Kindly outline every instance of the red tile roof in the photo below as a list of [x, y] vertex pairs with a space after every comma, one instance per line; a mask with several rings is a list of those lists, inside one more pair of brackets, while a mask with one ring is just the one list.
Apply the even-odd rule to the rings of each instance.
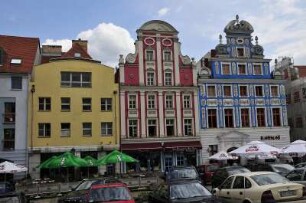
[[[0, 64], [0, 72], [3, 73], [31, 73], [38, 50], [39, 52], [40, 43], [39, 38], [35, 38], [23, 37], [14, 36], [0, 35], [0, 47], [3, 51], [3, 62], [2, 67]], [[11, 64], [11, 59], [21, 59], [21, 64]]]
[[[79, 58], [88, 59], [92, 59], [92, 57], [87, 53], [88, 52], [84, 50], [78, 43], [75, 43], [71, 46], [73, 47], [69, 50], [64, 54], [63, 54], [61, 58]], [[76, 57], [75, 54], [78, 53], [80, 54], [80, 57]]]

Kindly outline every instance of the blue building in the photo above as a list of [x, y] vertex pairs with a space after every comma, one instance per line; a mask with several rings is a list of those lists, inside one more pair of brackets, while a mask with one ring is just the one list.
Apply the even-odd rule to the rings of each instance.
[[239, 20], [238, 14], [235, 20], [230, 21], [224, 29], [225, 34], [225, 43], [223, 43], [222, 35], [219, 35], [219, 44], [204, 56], [198, 63], [199, 109], [201, 142], [203, 147], [202, 154], [202, 161], [207, 161], [209, 156], [221, 150], [230, 151], [251, 141], [256, 140], [260, 140], [276, 147], [281, 147], [289, 143], [289, 129], [287, 121], [286, 99], [285, 92], [285, 81], [280, 71], [270, 71], [270, 59], [264, 58], [264, 51], [263, 47], [259, 45], [257, 35], [254, 44], [252, 34], [254, 30], [251, 24], [243, 20]]

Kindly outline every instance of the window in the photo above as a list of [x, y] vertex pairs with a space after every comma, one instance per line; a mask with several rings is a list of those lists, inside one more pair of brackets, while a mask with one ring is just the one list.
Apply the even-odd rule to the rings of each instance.
[[246, 86], [239, 86], [239, 92], [240, 96], [248, 96], [248, 87]]
[[246, 65], [244, 64], [238, 64], [238, 74], [241, 75], [246, 75]]
[[11, 128], [13, 129], [4, 129], [4, 136], [2, 142], [3, 140], [3, 150], [14, 150], [15, 148], [15, 129]]
[[66, 97], [62, 97], [61, 100], [61, 111], [70, 111], [70, 98]]
[[209, 156], [211, 156], [217, 153], [218, 153], [218, 145], [209, 145], [209, 149], [208, 147], [209, 152]]
[[244, 49], [245, 48], [239, 47], [240, 48], [237, 47], [236, 51], [237, 49], [237, 57], [244, 57], [245, 56]]
[[137, 120], [129, 120], [129, 137], [133, 137], [133, 138], [137, 137]]
[[112, 98], [101, 98], [101, 111], [111, 111], [112, 109]]
[[177, 164], [175, 165], [180, 166], [184, 166], [185, 164], [185, 160], [184, 162], [185, 159], [183, 158], [185, 158], [184, 154], [180, 153], [182, 154], [177, 154]]
[[166, 109], [173, 109], [173, 96], [171, 95], [166, 95], [166, 102], [165, 100], [166, 104]]
[[155, 79], [154, 74], [155, 76], [154, 72], [147, 72], [147, 85], [149, 86], [153, 86], [155, 83]]
[[89, 72], [61, 72], [61, 86], [64, 87], [91, 87], [91, 73]]
[[233, 120], [234, 122], [233, 113], [233, 109], [226, 109], [225, 108], [224, 113], [225, 127], [230, 127], [230, 128], [234, 127], [234, 123]]
[[136, 109], [136, 95], [129, 95], [129, 109]]
[[148, 95], [148, 109], [155, 109], [155, 95]]
[[234, 176], [231, 176], [229, 177], [225, 180], [221, 186], [222, 189], [230, 189], [234, 178]]
[[191, 96], [189, 95], [184, 95], [184, 108], [186, 109], [191, 108]]
[[300, 96], [299, 91], [295, 91], [297, 92], [294, 92], [294, 103], [296, 103], [300, 102]]
[[241, 111], [241, 127], [250, 127], [250, 123], [249, 110], [248, 108], [242, 108]]
[[63, 137], [67, 137], [71, 135], [71, 127], [70, 123], [61, 123], [61, 136]]
[[281, 120], [280, 109], [278, 108], [272, 108], [273, 120], [273, 126], [281, 126]]
[[92, 123], [88, 122], [84, 122], [83, 125], [83, 136], [91, 136], [92, 134]]
[[254, 75], [262, 75], [262, 66], [259, 64], [254, 64], [253, 67], [254, 71], [253, 69]]
[[4, 105], [4, 123], [15, 123], [15, 116], [16, 110], [16, 106], [15, 102], [5, 102]]
[[172, 73], [170, 72], [166, 72], [165, 75], [165, 85], [167, 86], [171, 86], [172, 84]]
[[233, 189], [244, 189], [244, 177], [242, 176], [236, 176], [233, 186]]
[[215, 97], [216, 95], [216, 90], [215, 86], [207, 86], [208, 91], [207, 92], [208, 97]]
[[225, 75], [230, 75], [231, 74], [230, 65], [231, 64], [222, 64], [222, 74]]
[[184, 119], [184, 135], [187, 136], [193, 136], [192, 125], [192, 119]]
[[154, 119], [149, 119], [148, 122], [148, 136], [151, 137], [156, 137], [157, 133], [157, 131], [156, 120]]
[[301, 117], [297, 117], [295, 120], [295, 124], [296, 126], [294, 127], [299, 128], [303, 128], [303, 118]]
[[146, 60], [149, 61], [153, 61], [154, 59], [154, 54], [153, 50], [146, 50]]
[[232, 86], [223, 86], [223, 91], [224, 97], [228, 97], [232, 96], [231, 87]]
[[3, 63], [4, 59], [4, 52], [2, 48], [0, 46], [0, 67]]
[[271, 95], [272, 97], [276, 97], [279, 96], [278, 86], [271, 86]]
[[39, 111], [50, 111], [51, 109], [51, 98], [45, 97], [40, 97], [39, 100]]
[[211, 128], [217, 128], [217, 110], [215, 109], [208, 109], [208, 127]]
[[169, 136], [174, 136], [174, 128], [175, 130], [174, 125], [174, 119], [166, 119], [166, 135]]
[[22, 63], [22, 59], [14, 58], [11, 59], [11, 64], [16, 65], [20, 65]]
[[82, 98], [83, 106], [83, 111], [91, 111], [91, 98]]
[[101, 133], [102, 137], [104, 135], [112, 135], [112, 122], [102, 122], [101, 125]]
[[164, 51], [164, 61], [171, 61], [171, 52], [169, 51]]
[[49, 123], [40, 123], [38, 124], [38, 128], [39, 132], [38, 133], [39, 137], [50, 137], [51, 135], [51, 124]]
[[257, 108], [257, 123], [258, 127], [264, 127], [266, 126], [265, 121], [265, 109], [263, 108]]
[[263, 97], [263, 86], [255, 86], [255, 96], [261, 97], [262, 95]]
[[21, 90], [22, 88], [22, 77], [18, 76], [12, 76], [11, 79], [11, 89], [17, 90]]

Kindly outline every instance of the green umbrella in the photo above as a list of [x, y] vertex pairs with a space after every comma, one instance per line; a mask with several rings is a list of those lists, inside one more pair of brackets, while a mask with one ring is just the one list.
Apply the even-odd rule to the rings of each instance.
[[92, 167], [97, 166], [97, 159], [94, 158], [90, 156], [87, 156], [83, 158], [87, 163], [87, 167]]
[[120, 162], [125, 162], [129, 163], [138, 162], [138, 160], [137, 160], [132, 157], [128, 155], [118, 151], [119, 150], [115, 150], [110, 153], [106, 155], [100, 159], [97, 160], [97, 164], [99, 165], [103, 165], [119, 163]]
[[42, 163], [37, 167], [42, 168], [57, 168], [74, 167], [84, 167], [88, 166], [87, 162], [81, 158], [72, 154], [71, 152], [65, 152], [65, 153], [59, 156], [54, 156]]

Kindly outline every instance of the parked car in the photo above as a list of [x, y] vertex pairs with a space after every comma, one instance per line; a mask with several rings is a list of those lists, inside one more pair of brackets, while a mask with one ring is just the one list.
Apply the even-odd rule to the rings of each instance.
[[285, 177], [291, 181], [294, 182], [302, 184], [306, 186], [306, 169], [305, 167], [303, 168], [297, 168], [287, 174]]
[[171, 181], [181, 179], [188, 179], [193, 180], [193, 179], [201, 181], [200, 177], [195, 167], [193, 166], [174, 166], [176, 167], [172, 167], [166, 174], [166, 181]]
[[20, 192], [11, 192], [4, 194], [0, 194], [0, 203], [26, 203], [28, 202], [26, 197], [24, 193]]
[[196, 167], [199, 174], [200, 178], [202, 181], [202, 183], [206, 185], [211, 184], [211, 179], [214, 173], [219, 167], [219, 165], [217, 164], [203, 164], [205, 165], [200, 165]]
[[297, 164], [293, 167], [297, 168], [301, 168], [306, 167], [306, 162], [302, 162], [302, 163]]
[[9, 182], [5, 181], [4, 182], [0, 182], [0, 194], [3, 194], [15, 191], [15, 189], [14, 185]]
[[306, 197], [306, 189], [303, 185], [296, 183], [291, 182], [287, 179], [279, 174], [274, 172], [250, 172], [248, 173], [242, 173], [229, 176], [221, 185], [213, 190], [213, 194], [220, 198], [221, 201], [231, 203], [253, 203], [258, 202], [262, 203], [283, 202], [289, 202], [297, 200], [301, 200], [302, 198]]
[[294, 169], [294, 166], [288, 164], [274, 163], [255, 163], [257, 164], [252, 164], [245, 166], [253, 172], [258, 171], [269, 171], [278, 173], [283, 176], [287, 175], [288, 173]]
[[148, 202], [151, 203], [187, 203], [191, 202], [198, 203], [196, 202], [217, 203], [222, 203], [213, 195], [197, 180], [184, 180], [180, 179], [182, 180], [176, 180], [165, 182], [162, 183], [149, 193], [148, 198]]
[[62, 203], [69, 202], [69, 203], [74, 202], [80, 202], [85, 201], [86, 197], [87, 199], [87, 194], [88, 194], [91, 187], [91, 186], [100, 184], [115, 183], [120, 183], [121, 181], [115, 178], [109, 177], [103, 177], [105, 178], [89, 179], [85, 179], [80, 182], [76, 187], [72, 188], [70, 192], [67, 193], [58, 199], [58, 203]]
[[105, 202], [109, 203], [113, 202], [120, 203], [135, 203], [135, 201], [132, 196], [130, 191], [125, 183], [109, 183], [105, 184], [98, 184], [91, 186], [91, 187], [88, 194], [88, 200], [84, 202], [98, 202], [100, 203]]
[[250, 170], [244, 167], [240, 166], [228, 166], [226, 167], [219, 168], [214, 172], [214, 176], [213, 174], [211, 181], [212, 188], [214, 188], [218, 186], [223, 183], [223, 182], [228, 176], [233, 175], [239, 173], [251, 172], [250, 171]]

